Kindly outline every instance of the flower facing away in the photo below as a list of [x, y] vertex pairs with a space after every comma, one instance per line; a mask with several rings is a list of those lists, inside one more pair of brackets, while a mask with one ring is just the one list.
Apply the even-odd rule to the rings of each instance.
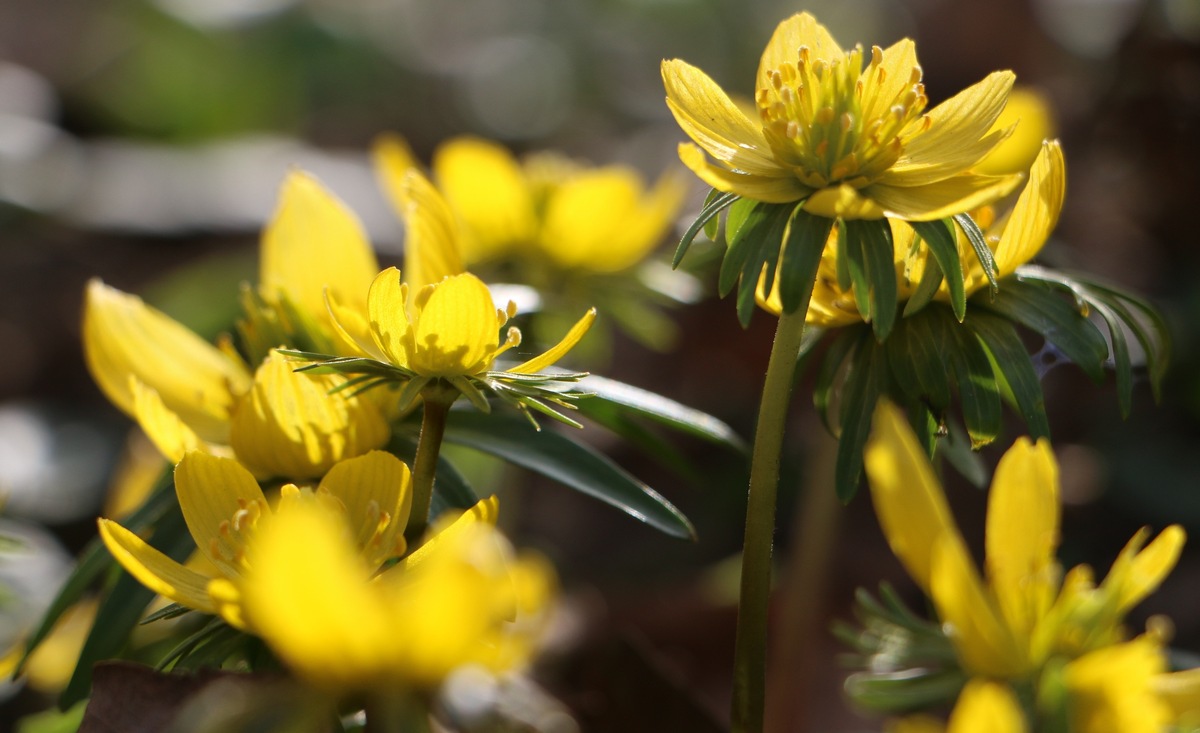
[[[461, 227], [461, 250], [467, 265], [499, 260], [547, 262], [560, 269], [608, 273], [623, 271], [642, 261], [665, 236], [682, 204], [685, 186], [677, 175], [666, 174], [647, 190], [640, 175], [629, 167], [613, 165], [590, 169], [555, 153], [539, 153], [519, 162], [507, 148], [479, 138], [459, 137], [442, 144], [433, 155], [433, 174], [450, 210]], [[404, 176], [418, 165], [401, 138], [388, 136], [376, 143], [375, 159], [387, 192], [398, 210], [404, 212]]]
[[533, 558], [515, 558], [505, 540], [490, 524], [478, 522], [439, 534], [424, 547], [421, 562], [397, 565], [376, 575], [375, 563], [364, 561], [342, 519], [310, 502], [302, 502], [279, 514], [248, 543], [243, 600], [246, 617], [277, 655], [300, 676], [317, 686], [335, 691], [393, 690], [397, 684], [424, 689], [434, 688], [456, 668], [477, 663], [497, 672], [522, 664], [534, 647], [542, 611], [551, 593], [552, 575], [545, 563]]
[[263, 235], [262, 274], [255, 311], [243, 325], [244, 342], [262, 361], [256, 370], [246, 365], [227, 339], [214, 346], [140, 299], [94, 280], [88, 284], [83, 321], [84, 358], [95, 381], [115, 406], [136, 419], [165, 457], [176, 463], [189, 449], [236, 457], [261, 479], [277, 475], [297, 481], [319, 477], [336, 462], [384, 445], [389, 436], [389, 427], [377, 403], [328, 391], [345, 381], [343, 377], [296, 375], [272, 349], [290, 334], [307, 333], [306, 343], [338, 343], [324, 301], [325, 290], [356, 304], [377, 267], [368, 245], [351, 213], [308, 175], [295, 171], [284, 183], [278, 211]]
[[[1056, 225], [1064, 202], [1066, 185], [1065, 164], [1059, 142], [1043, 142], [1029, 173], [1029, 179], [1009, 210], [1001, 210], [1002, 202], [990, 202], [972, 211], [971, 216], [982, 230], [995, 261], [997, 278], [1007, 277], [1038, 254]], [[835, 227], [822, 255], [806, 318], [808, 324], [825, 328], [839, 327], [863, 321], [853, 284], [838, 276], [838, 234]], [[917, 232], [908, 222], [889, 220], [893, 240], [897, 299], [902, 303], [917, 297], [933, 256], [927, 248], [917, 246]], [[963, 273], [963, 297], [968, 297], [988, 285], [988, 279], [964, 234], [956, 228], [955, 233], [959, 263]], [[777, 315], [782, 312], [778, 273], [771, 291], [766, 294], [765, 281], [759, 282], [758, 301], [763, 308]], [[952, 297], [948, 281], [943, 279], [931, 298], [948, 303]], [[914, 309], [905, 309], [905, 316], [914, 313]]]
[[767, 203], [804, 202], [803, 209], [818, 216], [847, 219], [879, 219], [885, 216], [918, 221], [936, 220], [970, 210], [1011, 190], [1020, 177], [982, 175], [971, 169], [1005, 138], [1005, 131], [988, 132], [1002, 110], [1014, 79], [1012, 72], [996, 72], [929, 111], [914, 43], [906, 38], [884, 50], [874, 46], [866, 56], [860, 46], [845, 52], [813, 16], [803, 12], [780, 23], [763, 52], [754, 85], [758, 119], [749, 119], [716, 83], [697, 68], [677, 59], [662, 62], [668, 105], [680, 125], [695, 144], [681, 144], [680, 158], [693, 172], [716, 190]]
[[[387, 452], [374, 451], [334, 465], [315, 488], [299, 488], [293, 484], [284, 485], [273, 508], [252, 475], [236, 461], [196, 452], [187, 454], [175, 469], [175, 484], [181, 512], [200, 553], [212, 564], [208, 575], [172, 560], [114, 521], [99, 519], [100, 535], [115, 559], [147, 588], [181, 605], [205, 613], [218, 615], [234, 627], [261, 635], [271, 619], [247, 613], [245, 600], [250, 579], [262, 584], [262, 576], [254, 574], [252, 546], [260, 533], [301, 504], [329, 516], [339, 524], [360, 564], [372, 573], [394, 561], [399, 573], [420, 563], [437, 545], [472, 523], [494, 523], [497, 504], [494, 498], [482, 501], [415, 551], [407, 554], [404, 533], [412, 501], [410, 473], [404, 463]], [[290, 571], [301, 576], [311, 569], [295, 565]], [[330, 594], [328, 598], [343, 603], [344, 597]], [[311, 568], [314, 577], [320, 577], [318, 566]]]
[[[1122, 625], [1126, 612], [1157, 588], [1176, 563], [1185, 538], [1183, 528], [1173, 524], [1147, 545], [1148, 530], [1137, 533], [1121, 552], [1103, 582], [1095, 585], [1090, 568], [1080, 565], [1064, 575], [1053, 554], [1058, 543], [1060, 514], [1058, 468], [1047, 440], [1019, 439], [999, 462], [989, 494], [985, 539], [986, 582], [976, 569], [925, 454], [899, 408], [883, 400], [877, 409], [865, 459], [875, 511], [893, 552], [933, 602], [943, 630], [954, 647], [963, 671], [972, 677], [1059, 691], [1074, 730], [1086, 733], [1161, 731], [1174, 713], [1200, 702], [1200, 685], [1186, 673], [1167, 675], [1162, 635], [1156, 629], [1130, 640]], [[1173, 697], [1160, 691], [1174, 687]]]

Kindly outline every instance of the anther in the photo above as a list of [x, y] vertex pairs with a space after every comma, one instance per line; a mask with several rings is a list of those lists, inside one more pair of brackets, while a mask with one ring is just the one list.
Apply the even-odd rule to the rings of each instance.
[[853, 124], [853, 116], [848, 112], [844, 112], [839, 119], [841, 129], [844, 133], [849, 131]]
[[870, 64], [873, 66], [878, 66], [882, 63], [883, 57], [883, 50], [877, 45], [873, 45], [871, 49], [871, 60]]
[[835, 113], [832, 107], [827, 106], [822, 108], [815, 114], [815, 119], [819, 124], [826, 125], [830, 124], [834, 119]]
[[230, 526], [230, 522], [227, 520], [223, 520], [218, 527], [218, 533], [223, 536], [227, 537], [231, 537]]
[[778, 91], [783, 85], [783, 79], [781, 73], [777, 70], [773, 70], [769, 72], [771, 86]]
[[800, 133], [800, 125], [795, 121], [790, 121], [787, 123], [785, 135], [790, 139], [795, 139], [799, 137]]

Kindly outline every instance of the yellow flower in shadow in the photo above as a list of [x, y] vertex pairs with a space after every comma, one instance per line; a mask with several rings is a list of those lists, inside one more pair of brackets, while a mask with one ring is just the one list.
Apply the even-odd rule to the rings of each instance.
[[[1057, 222], [1065, 199], [1066, 183], [1065, 163], [1058, 141], [1041, 142], [1040, 151], [1029, 172], [1029, 180], [1009, 210], [998, 212], [995, 201], [971, 211], [972, 217], [983, 231], [996, 262], [997, 278], [1006, 277], [1034, 258], [1046, 243]], [[835, 225], [824, 250], [806, 316], [806, 323], [826, 328], [848, 325], [862, 321], [852, 285], [842, 287], [837, 274], [838, 232]], [[898, 301], [908, 301], [916, 293], [932, 257], [927, 247], [920, 247], [915, 230], [905, 222], [893, 219], [889, 223], [893, 239]], [[964, 291], [968, 297], [989, 284], [983, 269], [961, 230], [955, 229], [959, 257], [964, 275]], [[777, 315], [782, 313], [779, 273], [769, 294], [764, 280], [759, 282], [758, 303], [766, 310]], [[944, 302], [950, 302], [950, 291], [944, 279], [932, 298]]]
[[[608, 273], [626, 270], [644, 259], [670, 229], [683, 201], [686, 186], [678, 175], [667, 173], [648, 189], [634, 169], [617, 165], [589, 168], [555, 153], [534, 154], [519, 162], [504, 146], [475, 137], [459, 137], [442, 144], [434, 154], [432, 169], [446, 204], [461, 228], [461, 250], [467, 265], [503, 259], [547, 262], [560, 269]], [[375, 146], [375, 160], [389, 198], [405, 218], [404, 179], [408, 171], [420, 167], [402, 139], [386, 135]]]
[[1175, 565], [1186, 536], [1181, 526], [1171, 525], [1147, 545], [1148, 531], [1141, 531], [1130, 540], [1101, 584], [1094, 584], [1089, 567], [1076, 567], [1065, 576], [1053, 553], [1058, 545], [1060, 517], [1058, 467], [1047, 440], [1019, 439], [1000, 460], [989, 494], [985, 544], [986, 582], [976, 569], [928, 460], [900, 409], [884, 400], [876, 410], [872, 435], [866, 447], [865, 464], [876, 512], [890, 546], [915, 581], [931, 599], [966, 672], [998, 679], [1023, 679], [1040, 669], [1053, 656], [1071, 659], [1125, 641], [1122, 622], [1126, 613], [1158, 586]]
[[818, 216], [847, 219], [878, 219], [884, 216], [928, 222], [964, 212], [1012, 191], [1020, 176], [987, 176], [972, 169], [1002, 141], [1008, 131], [988, 132], [1003, 108], [1015, 77], [1010, 71], [996, 72], [930, 110], [913, 41], [904, 39], [886, 49], [872, 47], [868, 55], [859, 47], [844, 51], [821, 24], [805, 12], [781, 22], [764, 50], [755, 80], [757, 120], [746, 116], [720, 87], [702, 71], [676, 58], [661, 64], [668, 105], [680, 126], [695, 143], [680, 145], [680, 158], [695, 174], [717, 190], [766, 203], [804, 202], [804, 209]]
[[531, 558], [515, 558], [505, 539], [487, 523], [475, 522], [440, 532], [417, 552], [422, 554], [379, 572], [375, 563], [363, 559], [343, 519], [311, 502], [299, 502], [282, 510], [247, 545], [247, 572], [242, 584], [245, 616], [272, 649], [298, 675], [316, 686], [333, 691], [381, 691], [396, 694], [397, 685], [430, 690], [463, 664], [481, 664], [498, 671], [518, 665], [530, 655], [539, 625], [535, 622], [551, 594], [552, 576], [545, 563]]
[[[274, 508], [251, 474], [236, 461], [196, 452], [187, 454], [175, 468], [175, 487], [183, 517], [199, 551], [212, 565], [208, 574], [174, 561], [116, 522], [103, 518], [98, 521], [101, 538], [116, 560], [147, 588], [181, 605], [206, 613], [218, 615], [234, 627], [261, 634], [259, 626], [245, 614], [242, 600], [250, 567], [246, 547], [280, 513], [286, 513], [293, 504], [311, 505], [339, 518], [363, 564], [375, 570], [394, 560], [407, 567], [418, 562], [429, 551], [419, 548], [405, 557], [406, 545], [403, 533], [407, 523], [412, 500], [409, 468], [393, 455], [379, 450], [337, 463], [314, 488], [302, 489], [293, 484], [284, 485]], [[482, 501], [443, 531], [452, 533], [473, 522], [495, 522], [495, 498]]]

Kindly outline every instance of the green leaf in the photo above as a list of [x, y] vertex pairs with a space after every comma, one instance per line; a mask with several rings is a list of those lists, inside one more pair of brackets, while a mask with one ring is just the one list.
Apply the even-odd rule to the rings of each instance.
[[[703, 225], [702, 229], [705, 234], [710, 240], [715, 241], [719, 232], [719, 216], [715, 215], [709, 218]], [[714, 188], [707, 193], [701, 211], [707, 210], [723, 193]]]
[[829, 218], [808, 214], [799, 203], [792, 213], [781, 258], [780, 297], [784, 313], [793, 313], [800, 309], [807, 309], [821, 260], [834, 220]]
[[695, 531], [689, 520], [667, 500], [594, 449], [551, 430], [536, 431], [524, 420], [501, 414], [486, 415], [474, 411], [452, 410], [447, 421], [445, 440], [494, 455], [560, 482], [571, 488], [598, 499], [671, 536], [695, 540]]
[[988, 245], [984, 234], [970, 215], [964, 212], [954, 216], [953, 220], [965, 234], [972, 247], [990, 285], [990, 290], [993, 295], [998, 291], [998, 271], [993, 252]]
[[842, 221], [839, 226], [840, 232], [839, 245], [846, 245], [839, 250], [839, 258], [845, 260], [845, 269], [858, 311], [865, 322], [871, 322], [873, 317], [869, 275], [864, 248], [865, 243], [852, 221]]
[[729, 425], [711, 415], [687, 406], [663, 396], [622, 382], [595, 375], [589, 375], [577, 383], [578, 389], [593, 396], [577, 402], [580, 413], [594, 419], [600, 414], [614, 411], [631, 412], [694, 437], [745, 453], [748, 449], [747, 444]]
[[882, 348], [874, 343], [865, 330], [858, 340], [857, 348], [842, 387], [843, 395], [840, 416], [840, 430], [835, 469], [835, 482], [838, 498], [847, 503], [856, 493], [860, 482], [863, 464], [863, 450], [870, 432], [871, 420], [878, 397], [885, 391], [887, 380], [886, 363]]
[[940, 424], [938, 419], [923, 401], [911, 401], [906, 406], [906, 411], [909, 422], [926, 453], [931, 459], [934, 454], [936, 446]]
[[952, 397], [949, 365], [945, 357], [946, 345], [943, 341], [942, 323], [952, 318], [947, 308], [939, 307], [925, 310], [914, 316], [901, 321], [896, 332], [887, 340], [885, 348], [891, 372], [900, 388], [911, 400], [925, 400], [940, 413], [950, 406]]
[[834, 384], [843, 364], [860, 340], [859, 335], [860, 328], [851, 327], [840, 329], [825, 353], [814, 384], [813, 395], [814, 406], [825, 428], [832, 433], [836, 432], [834, 428], [834, 421], [830, 419], [829, 408]]
[[[922, 277], [906, 304], [903, 313], [905, 317], [913, 316], [930, 303], [937, 293], [945, 277], [935, 257], [926, 257]], [[918, 235], [917, 240], [922, 241]]]
[[1007, 321], [976, 309], [966, 322], [981, 341], [987, 351], [998, 379], [1002, 379], [1023, 418], [1033, 438], [1050, 437], [1050, 431], [1041, 384], [1031, 359], [1014, 327]]
[[[878, 342], [884, 342], [893, 328], [897, 307], [897, 288], [894, 258], [894, 246], [890, 226], [886, 219], [876, 220], [854, 220], [845, 222], [848, 240], [859, 240], [858, 248], [851, 247], [851, 252], [861, 256], [869, 289], [863, 291], [870, 297], [869, 316], [863, 312], [864, 318], [871, 321]], [[862, 305], [857, 293], [858, 280], [855, 276], [854, 261], [850, 263], [852, 277], [856, 285], [856, 299], [862, 314]]]
[[701, 211], [697, 218], [687, 230], [681, 239], [672, 260], [672, 268], [678, 267], [691, 244], [700, 231], [723, 210], [739, 198], [736, 194], [726, 193], [706, 201], [706, 205]]
[[1070, 303], [1063, 299], [1051, 286], [1035, 281], [1026, 281], [1019, 279], [1006, 279], [1005, 287], [992, 298], [973, 298], [979, 306], [1038, 333], [1059, 349], [1097, 383], [1104, 380], [1104, 364], [1108, 355], [1108, 344], [1097, 328]]
[[[116, 581], [100, 603], [92, 628], [79, 655], [74, 672], [60, 697], [59, 706], [65, 709], [90, 695], [92, 668], [96, 662], [116, 657], [126, 645], [130, 632], [136, 625], [155, 594], [122, 569]], [[172, 501], [155, 524], [147, 542], [174, 560], [182, 562], [197, 548], [187, 530], [177, 502]]]
[[[114, 561], [100, 539], [96, 537], [91, 540], [84, 549], [72, 572], [43, 616], [40, 624], [27, 641], [25, 653], [18, 665], [18, 670], [22, 669], [29, 656], [49, 634], [63, 613], [83, 598], [84, 594], [114, 565]], [[163, 474], [142, 505], [128, 516], [121, 520], [122, 525], [134, 532], [139, 532], [159, 520], [176, 505], [172, 471], [164, 470]]]
[[955, 316], [960, 322], [965, 318], [966, 308], [966, 298], [963, 272], [953, 228], [941, 220], [931, 222], [908, 222], [922, 238], [941, 269], [950, 293], [951, 305]]
[[969, 329], [953, 322], [943, 321], [944, 343], [948, 346], [949, 360], [954, 373], [964, 418], [973, 448], [978, 448], [993, 441], [999, 434], [1002, 418], [1000, 396], [993, 369], [987, 353], [980, 342]]
[[749, 324], [755, 305], [755, 297], [761, 277], [768, 283], [773, 283], [784, 236], [793, 207], [789, 205], [769, 204], [759, 202], [751, 209], [742, 225], [734, 232], [719, 273], [718, 292], [724, 298], [737, 283], [738, 289], [736, 304], [739, 321], [745, 328]]

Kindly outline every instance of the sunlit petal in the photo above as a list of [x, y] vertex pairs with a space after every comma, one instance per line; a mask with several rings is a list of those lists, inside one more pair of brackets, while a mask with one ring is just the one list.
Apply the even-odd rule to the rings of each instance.
[[403, 531], [407, 524], [412, 504], [411, 476], [408, 466], [392, 454], [381, 451], [371, 451], [365, 455], [341, 461], [332, 467], [319, 484], [318, 492], [327, 492], [342, 502], [358, 547], [376, 566], [388, 559], [404, 554]]
[[1017, 698], [1008, 686], [994, 682], [976, 679], [968, 682], [960, 694], [949, 721], [947, 733], [1026, 733], [1029, 729]]
[[963, 147], [973, 149], [984, 138], [1004, 107], [1016, 76], [1010, 71], [997, 71], [938, 105], [923, 116], [911, 122], [901, 134], [904, 145], [904, 155], [896, 164], [901, 169], [932, 167], [941, 170], [948, 177], [968, 168], [1000, 142], [1001, 138], [995, 138], [971, 161], [960, 167]]
[[767, 44], [761, 57], [755, 85], [764, 85], [766, 74], [788, 64], [795, 64], [801, 47], [807, 47], [815, 58], [835, 58], [844, 54], [841, 48], [823, 25], [810, 14], [805, 12], [791, 16], [779, 24]]
[[501, 146], [478, 138], [460, 136], [437, 148], [433, 162], [434, 174], [450, 208], [456, 212], [463, 226], [463, 254], [466, 261], [472, 263], [488, 259], [505, 253], [514, 246], [533, 241], [536, 228], [533, 195], [519, 165], [510, 152]]
[[1032, 259], [1046, 242], [1057, 223], [1065, 197], [1066, 180], [1065, 175], [1065, 163], [1060, 144], [1056, 141], [1047, 141], [1043, 146], [1029, 173], [1029, 181], [1021, 193], [1005, 225], [995, 252], [997, 268], [1001, 276], [1011, 274], [1016, 268]]
[[497, 496], [491, 496], [478, 502], [470, 509], [464, 512], [452, 522], [444, 525], [425, 539], [421, 545], [395, 565], [385, 571], [383, 575], [397, 574], [407, 572], [424, 562], [443, 544], [452, 542], [457, 535], [469, 531], [471, 525], [481, 523], [496, 525], [499, 509], [499, 502]]
[[424, 376], [451, 376], [476, 374], [490, 367], [492, 358], [498, 347], [500, 322], [491, 294], [486, 285], [473, 275], [467, 273], [445, 279], [435, 287], [421, 309], [419, 318], [414, 324], [413, 345], [410, 354], [410, 368]]
[[892, 186], [884, 184], [874, 184], [860, 192], [872, 199], [890, 215], [913, 221], [931, 221], [969, 211], [1008, 195], [1020, 182], [1023, 176], [1015, 175], [996, 177], [964, 174], [925, 185], [910, 187]]
[[[407, 312], [408, 304], [408, 288], [402, 282], [400, 271], [393, 267], [389, 267], [378, 274], [370, 286], [368, 301], [370, 329], [376, 345], [389, 361], [400, 366], [407, 366], [410, 334], [410, 326]], [[348, 331], [352, 337], [354, 332]]]
[[590, 328], [596, 317], [596, 310], [594, 308], [588, 310], [585, 314], [568, 332], [557, 344], [538, 356], [508, 370], [514, 373], [538, 373], [555, 363], [567, 353], [580, 341]]
[[804, 209], [810, 213], [829, 218], [860, 219], [882, 219], [886, 212], [877, 202], [863, 196], [854, 187], [844, 184], [818, 190], [808, 197], [804, 204]]
[[402, 216], [406, 226], [404, 272], [405, 281], [411, 290], [418, 290], [426, 285], [440, 282], [444, 278], [461, 273], [465, 270], [460, 250], [458, 226], [446, 202], [427, 178], [414, 168], [409, 170], [400, 184], [404, 207]]
[[177, 465], [174, 473], [176, 493], [185, 522], [199, 550], [226, 576], [239, 575], [243, 543], [234, 524], [235, 517], [241, 516], [246, 523], [268, 511], [265, 496], [251, 473], [235, 460], [212, 456], [202, 453], [189, 453]]
[[133, 397], [134, 415], [143, 431], [161, 453], [172, 463], [177, 463], [187, 452], [208, 449], [203, 441], [173, 412], [166, 407], [157, 392], [143, 384], [131, 375], [129, 388]]
[[678, 148], [680, 160], [706, 183], [720, 191], [770, 203], [786, 203], [798, 200], [812, 191], [790, 174], [782, 174], [777, 171], [769, 176], [726, 169], [710, 163], [701, 150], [694, 145], [685, 143]]
[[101, 518], [98, 522], [100, 536], [110, 552], [123, 568], [150, 590], [184, 606], [206, 613], [214, 613], [216, 608], [206, 591], [209, 578], [189, 569], [152, 547], [139, 537], [115, 522]]

